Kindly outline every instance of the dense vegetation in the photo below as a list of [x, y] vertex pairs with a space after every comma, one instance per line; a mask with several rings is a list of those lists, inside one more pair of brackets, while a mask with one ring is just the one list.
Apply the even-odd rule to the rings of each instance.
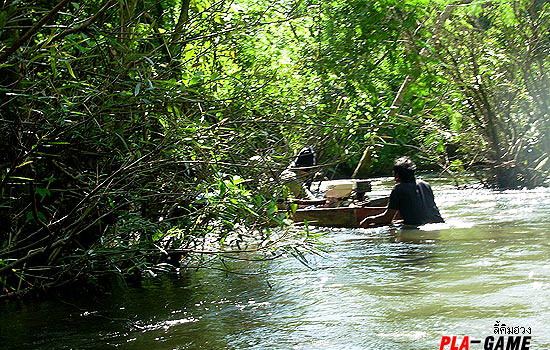
[[4, 294], [57, 286], [108, 271], [124, 275], [177, 264], [181, 256], [200, 249], [196, 239], [215, 232], [222, 241], [228, 232], [254, 232], [268, 238], [270, 224], [284, 224], [285, 215], [276, 211], [277, 202], [287, 194], [276, 177], [302, 145], [314, 145], [327, 177], [360, 177], [385, 173], [395, 155], [410, 154], [424, 167], [450, 172], [481, 171], [487, 184], [501, 188], [535, 187], [548, 180], [549, 120], [549, 6], [544, 0], [496, 1], [351, 0], [347, 1], [181, 0], [29, 1], [0, 1], [0, 191], [0, 281]]

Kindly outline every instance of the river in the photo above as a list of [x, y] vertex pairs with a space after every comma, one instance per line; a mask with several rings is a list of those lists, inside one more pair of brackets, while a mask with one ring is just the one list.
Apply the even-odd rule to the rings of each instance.
[[[486, 336], [493, 336], [495, 322], [531, 328], [531, 349], [550, 349], [550, 212], [550, 188], [501, 192], [482, 189], [456, 189], [443, 179], [431, 179], [437, 201], [447, 224], [424, 227], [420, 230], [401, 230], [393, 228], [359, 229], [320, 229], [323, 254], [306, 254], [307, 266], [291, 256], [269, 262], [251, 263], [244, 261], [228, 262], [228, 268], [239, 273], [203, 269], [186, 273], [180, 278], [163, 278], [144, 282], [140, 287], [118, 288], [98, 296], [78, 296], [0, 305], [0, 349], [160, 349], [427, 349], [438, 349], [442, 335], [465, 337], [482, 340], [482, 344], [471, 344], [469, 349], [482, 349]], [[375, 183], [375, 190], [388, 193], [391, 184], [386, 178]]]

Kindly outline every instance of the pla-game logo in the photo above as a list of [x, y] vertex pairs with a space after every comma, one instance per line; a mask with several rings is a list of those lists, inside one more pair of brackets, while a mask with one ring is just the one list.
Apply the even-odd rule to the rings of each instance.
[[531, 340], [531, 327], [510, 327], [503, 323], [501, 325], [500, 321], [496, 321], [494, 328], [494, 335], [488, 336], [483, 339], [477, 339], [466, 335], [465, 337], [442, 335], [440, 342], [439, 350], [471, 350], [479, 349], [478, 345], [483, 346], [483, 350], [530, 350]]

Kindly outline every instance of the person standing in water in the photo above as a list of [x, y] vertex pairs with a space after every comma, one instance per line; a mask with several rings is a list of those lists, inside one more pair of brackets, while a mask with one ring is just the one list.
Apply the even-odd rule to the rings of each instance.
[[360, 227], [368, 227], [375, 224], [389, 224], [397, 214], [402, 218], [405, 225], [419, 226], [428, 223], [443, 223], [444, 221], [435, 202], [433, 192], [430, 186], [427, 182], [420, 180], [416, 180], [415, 175], [416, 166], [409, 157], [404, 156], [395, 160], [393, 169], [394, 177], [396, 184], [392, 190], [387, 208], [382, 214], [368, 217], [361, 221]]

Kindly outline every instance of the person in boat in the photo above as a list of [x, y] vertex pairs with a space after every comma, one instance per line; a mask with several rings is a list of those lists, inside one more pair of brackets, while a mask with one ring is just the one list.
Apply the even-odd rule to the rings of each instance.
[[378, 224], [390, 224], [397, 214], [402, 219], [405, 225], [419, 226], [428, 223], [443, 223], [444, 221], [435, 202], [433, 192], [430, 186], [427, 182], [420, 180], [416, 180], [415, 175], [416, 166], [409, 157], [401, 157], [395, 160], [393, 169], [394, 177], [396, 184], [391, 192], [388, 205], [385, 211], [381, 214], [365, 218], [360, 224], [361, 227], [367, 227]]
[[316, 154], [312, 147], [304, 147], [298, 154], [293, 162], [282, 172], [280, 177], [282, 181], [296, 199], [304, 199], [313, 200], [315, 197], [310, 190], [310, 186], [312, 181], [312, 170], [316, 165]]

